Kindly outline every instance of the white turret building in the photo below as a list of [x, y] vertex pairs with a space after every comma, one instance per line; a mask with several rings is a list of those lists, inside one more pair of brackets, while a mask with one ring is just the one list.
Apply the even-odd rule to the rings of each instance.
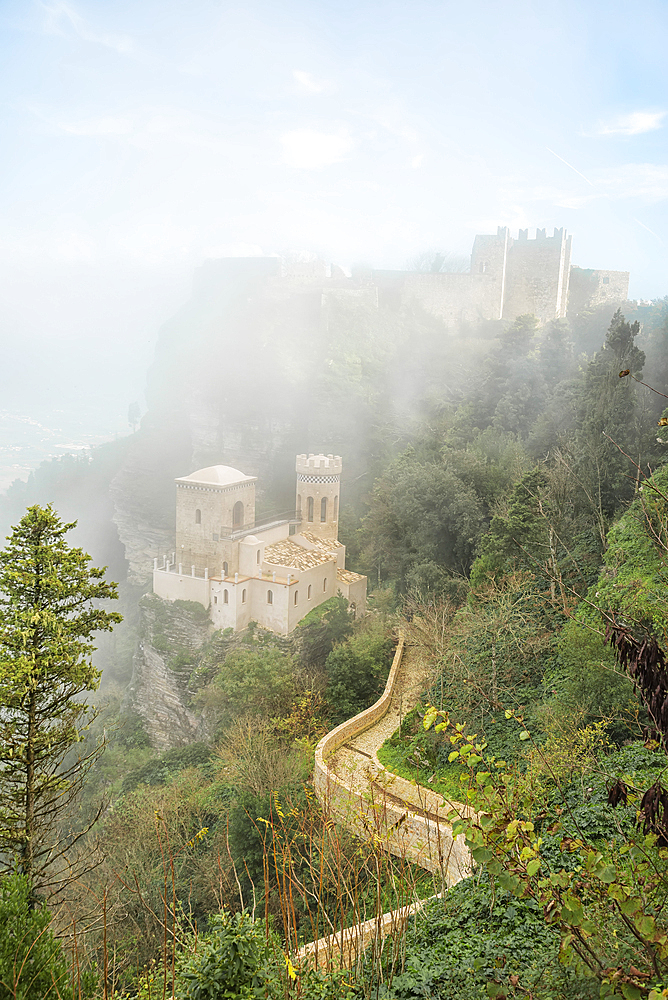
[[241, 630], [252, 620], [276, 633], [287, 634], [315, 607], [341, 592], [357, 615], [364, 613], [367, 578], [345, 569], [345, 548], [338, 540], [339, 497], [342, 462], [338, 455], [297, 455], [296, 511], [283, 512], [257, 521], [255, 517], [255, 478], [227, 466], [212, 466], [176, 480], [176, 550], [154, 561], [153, 591], [163, 599], [196, 601], [207, 608], [215, 628]]

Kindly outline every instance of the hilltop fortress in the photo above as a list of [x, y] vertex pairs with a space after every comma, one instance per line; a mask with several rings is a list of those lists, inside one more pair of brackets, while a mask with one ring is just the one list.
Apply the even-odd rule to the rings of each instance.
[[498, 227], [496, 235], [477, 235], [474, 241], [469, 272], [386, 270], [355, 268], [348, 274], [339, 266], [319, 260], [292, 262], [275, 257], [227, 258], [210, 261], [199, 269], [195, 282], [204, 290], [210, 290], [222, 279], [265, 279], [268, 294], [280, 299], [294, 293], [321, 293], [323, 309], [338, 299], [355, 298], [373, 306], [384, 305], [395, 308], [419, 306], [451, 326], [485, 320], [513, 320], [521, 314], [533, 314], [543, 323], [606, 304], [615, 309], [628, 299], [629, 272], [580, 268], [571, 264], [572, 238], [562, 227], [548, 236], [545, 229], [537, 229], [535, 238], [530, 239], [528, 229], [520, 230], [517, 238], [511, 237], [508, 227]]
[[374, 280], [383, 294], [397, 295], [403, 305], [416, 300], [429, 312], [440, 317], [449, 324], [462, 321], [513, 319], [522, 314], [534, 314], [541, 323], [564, 317], [569, 313], [606, 304], [616, 307], [628, 299], [629, 272], [584, 269], [571, 265], [572, 237], [563, 229], [554, 229], [553, 236], [547, 236], [545, 229], [537, 229], [535, 239], [529, 239], [528, 230], [520, 230], [517, 239], [511, 238], [508, 227], [498, 227], [496, 235], [477, 235], [474, 240], [469, 273], [430, 273], [374, 271]]

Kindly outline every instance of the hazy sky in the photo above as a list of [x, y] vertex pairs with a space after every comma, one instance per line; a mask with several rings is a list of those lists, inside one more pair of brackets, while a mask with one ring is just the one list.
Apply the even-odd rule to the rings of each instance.
[[1, 1], [0, 6], [0, 137], [3, 159], [0, 193], [0, 295], [4, 305], [0, 338], [33, 344], [36, 362], [57, 382], [57, 344], [79, 353], [82, 393], [94, 358], [106, 358], [110, 378], [120, 350], [136, 341], [134, 360], [141, 369], [158, 325], [187, 294], [192, 269], [208, 256], [308, 248], [344, 265], [357, 261], [398, 268], [420, 250], [437, 247], [468, 253], [476, 232], [563, 225], [574, 234], [574, 264], [631, 270], [631, 295], [644, 298], [668, 294], [668, 9], [665, 2], [462, 2], [289, 0], [231, 2], [203, 0]]

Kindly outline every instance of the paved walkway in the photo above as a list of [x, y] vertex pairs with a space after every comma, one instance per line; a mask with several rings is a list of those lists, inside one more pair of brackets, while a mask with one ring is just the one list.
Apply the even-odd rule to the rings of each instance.
[[[404, 646], [402, 639], [384, 694], [376, 705], [339, 727], [322, 740], [316, 752], [316, 791], [325, 809], [362, 839], [377, 838], [389, 852], [419, 865], [439, 877], [443, 891], [467, 875], [470, 869], [470, 857], [460, 837], [454, 842], [447, 816], [451, 805], [434, 792], [391, 773], [378, 760], [378, 750], [395, 731], [404, 717], [416, 704], [429, 679], [429, 672], [420, 646]], [[414, 906], [402, 908], [310, 944], [301, 950], [300, 957], [312, 956], [319, 965], [350, 964], [375, 936], [379, 938], [402, 931], [411, 912], [417, 912], [423, 904], [419, 901]]]
[[390, 705], [386, 714], [374, 724], [348, 741], [327, 760], [328, 767], [343, 779], [352, 793], [366, 795], [370, 793], [369, 781], [376, 781], [385, 769], [376, 755], [383, 744], [398, 728], [402, 719], [415, 707], [429, 677], [421, 649], [410, 645], [405, 647], [396, 677]]

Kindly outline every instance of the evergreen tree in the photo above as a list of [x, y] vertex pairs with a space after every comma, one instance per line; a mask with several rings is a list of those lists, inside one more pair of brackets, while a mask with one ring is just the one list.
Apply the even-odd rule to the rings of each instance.
[[446, 575], [465, 573], [470, 566], [475, 546], [484, 528], [484, 520], [480, 502], [474, 491], [466, 486], [450, 469], [434, 463], [417, 461], [413, 449], [408, 449], [376, 482], [370, 498], [370, 510], [362, 527], [363, 557], [369, 569], [376, 567], [386, 570], [398, 580], [402, 589], [434, 580], [434, 569], [439, 566]]
[[99, 609], [98, 600], [117, 597], [115, 584], [103, 581], [104, 570], [89, 566], [90, 556], [66, 543], [65, 534], [76, 525], [63, 523], [51, 507], [32, 506], [14, 528], [0, 557], [0, 864], [8, 870], [17, 867], [34, 888], [53, 893], [71, 864], [68, 852], [81, 835], [64, 828], [65, 815], [97, 754], [96, 749], [70, 755], [91, 719], [84, 694], [98, 688], [101, 672], [92, 665], [94, 633], [111, 629], [122, 616]]
[[639, 408], [637, 386], [630, 378], [620, 378], [620, 371], [628, 371], [640, 378], [646, 355], [634, 344], [639, 331], [639, 322], [628, 323], [618, 309], [610, 324], [605, 345], [589, 364], [582, 383], [579, 401], [574, 448], [575, 454], [575, 472], [590, 503], [601, 520], [610, 516], [622, 500], [630, 498], [633, 493], [634, 467], [620, 449], [640, 465], [646, 464], [651, 450], [651, 423], [643, 418]]

